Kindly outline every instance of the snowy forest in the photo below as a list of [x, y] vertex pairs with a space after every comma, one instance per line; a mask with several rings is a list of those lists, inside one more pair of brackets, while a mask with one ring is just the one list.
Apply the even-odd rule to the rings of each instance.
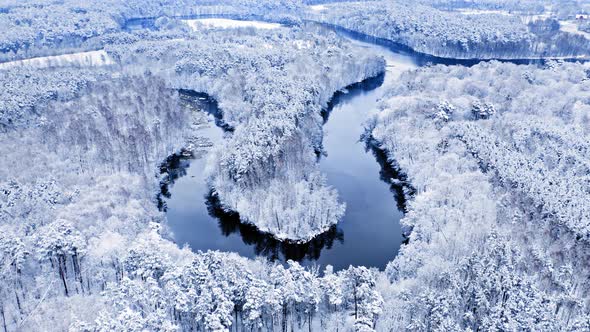
[[[357, 1], [301, 0], [3, 0], [0, 9], [0, 331], [557, 331], [590, 331], [590, 2], [583, 0], [379, 0]], [[359, 247], [343, 249], [349, 243], [380, 247], [380, 264]], [[214, 247], [181, 240], [223, 239]], [[372, 168], [360, 168], [359, 156], [367, 156]], [[376, 190], [387, 199], [377, 200], [366, 190]], [[397, 233], [383, 243], [379, 234]], [[376, 180], [362, 187], [358, 182], [368, 178]], [[283, 254], [263, 255], [280, 247]], [[187, 215], [190, 207], [203, 215]]]

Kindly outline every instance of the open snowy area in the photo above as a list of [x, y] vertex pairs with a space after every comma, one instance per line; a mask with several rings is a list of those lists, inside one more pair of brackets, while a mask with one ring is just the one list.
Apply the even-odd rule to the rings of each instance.
[[257, 21], [247, 21], [226, 19], [206, 18], [201, 19], [197, 19], [185, 20], [184, 22], [189, 25], [192, 29], [197, 30], [202, 27], [205, 28], [237, 28], [252, 27], [258, 29], [272, 29], [280, 27], [280, 24], [273, 23], [269, 23]]
[[133, 332], [154, 331], [462, 331], [590, 331], [590, 2], [583, 0], [378, 0], [356, 1], [320, 0], [4, 0], [0, 10], [0, 332], [27, 331]]
[[578, 34], [584, 36], [585, 38], [590, 39], [590, 32], [582, 31], [579, 26], [578, 22], [572, 21], [561, 21], [559, 22], [560, 26], [560, 30], [573, 34]]
[[314, 5], [310, 6], [310, 9], [314, 11], [322, 11], [327, 9], [325, 5], [321, 5], [321, 4], [319, 5]]

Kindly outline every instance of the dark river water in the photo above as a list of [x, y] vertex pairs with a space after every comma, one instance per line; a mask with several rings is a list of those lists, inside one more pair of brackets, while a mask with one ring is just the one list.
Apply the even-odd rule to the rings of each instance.
[[[401, 187], [390, 179], [398, 177], [385, 160], [383, 153], [363, 138], [364, 129], [362, 125], [367, 115], [375, 110], [378, 86], [383, 83], [383, 76], [363, 82], [336, 95], [332, 105], [326, 112], [325, 136], [323, 145], [327, 155], [320, 157], [320, 168], [327, 176], [328, 182], [338, 190], [341, 200], [347, 203], [346, 214], [339, 224], [306, 244], [296, 244], [279, 241], [267, 234], [259, 232], [253, 226], [241, 223], [237, 214], [227, 213], [220, 208], [216, 198], [212, 196], [203, 174], [207, 163], [207, 154], [194, 157], [178, 155], [172, 156], [162, 168], [168, 179], [162, 186], [162, 208], [166, 210], [169, 227], [178, 245], [188, 244], [193, 250], [213, 250], [232, 251], [248, 257], [261, 255], [273, 260], [294, 259], [305, 265], [318, 264], [324, 266], [329, 264], [338, 269], [354, 265], [363, 265], [383, 268], [396, 254], [403, 239], [398, 220], [403, 216], [404, 197]], [[209, 126], [200, 133], [215, 144], [223, 139], [224, 132], [216, 123], [214, 115], [209, 115]], [[196, 107], [215, 114], [216, 104], [202, 95], [189, 96]]]
[[[385, 74], [350, 87], [336, 94], [329, 108], [325, 112], [324, 137], [323, 146], [326, 154], [319, 159], [320, 168], [327, 176], [329, 184], [337, 189], [340, 198], [347, 206], [345, 215], [338, 225], [304, 245], [278, 241], [271, 236], [257, 231], [255, 227], [241, 223], [237, 214], [224, 212], [219, 206], [217, 199], [211, 195], [204, 176], [207, 159], [207, 155], [195, 157], [171, 156], [162, 169], [163, 174], [167, 174], [168, 180], [162, 185], [161, 208], [167, 211], [168, 226], [176, 242], [180, 245], [188, 244], [194, 251], [216, 250], [236, 252], [246, 257], [264, 256], [271, 260], [296, 260], [305, 265], [332, 265], [336, 269], [346, 268], [350, 265], [361, 265], [383, 269], [396, 255], [404, 239], [399, 221], [403, 217], [405, 207], [404, 192], [412, 189], [404, 184], [404, 179], [392, 169], [386, 159], [384, 152], [373, 146], [364, 135], [365, 121], [378, 110], [378, 102], [389, 84], [403, 71], [425, 65], [436, 64], [472, 66], [482, 60], [459, 60], [439, 58], [418, 53], [402, 45], [324, 24], [306, 22], [307, 28], [315, 28], [318, 32], [335, 31], [359, 46], [383, 56], [387, 62], [387, 70]], [[192, 93], [184, 96], [197, 108], [209, 114], [209, 127], [200, 133], [215, 144], [223, 139], [224, 131], [215, 102], [202, 95]], [[132, 29], [152, 28], [154, 19], [139, 19], [130, 21], [127, 28]], [[544, 60], [503, 60], [517, 64], [532, 63], [541, 65]]]
[[[290, 259], [299, 261], [304, 265], [332, 265], [336, 269], [346, 268], [350, 265], [364, 265], [383, 269], [396, 255], [404, 239], [398, 221], [403, 217], [404, 201], [403, 188], [399, 183], [399, 177], [386, 161], [384, 153], [376, 148], [364, 137], [365, 129], [364, 122], [378, 110], [378, 100], [384, 91], [383, 86], [397, 76], [403, 69], [415, 66], [413, 59], [409, 56], [390, 52], [385, 47], [357, 42], [362, 46], [381, 53], [388, 62], [387, 72], [383, 75], [352, 86], [336, 94], [330, 106], [325, 112], [324, 138], [323, 145], [326, 154], [320, 157], [319, 164], [330, 185], [337, 189], [340, 199], [347, 204], [345, 215], [338, 225], [304, 245], [278, 241], [271, 236], [257, 231], [255, 227], [240, 223], [238, 215], [224, 212], [210, 192], [203, 174], [207, 163], [207, 155], [195, 158], [176, 156], [170, 157], [163, 169], [170, 179], [163, 187], [162, 202], [165, 206], [169, 227], [178, 245], [188, 244], [193, 250], [211, 250], [232, 251], [248, 257], [264, 256], [270, 259], [283, 261]], [[209, 127], [200, 133], [215, 144], [223, 139], [224, 131], [215, 120], [216, 108], [215, 102], [197, 94], [188, 97], [196, 107], [212, 114], [209, 118]]]
[[[162, 208], [166, 210], [169, 228], [175, 241], [180, 245], [187, 244], [195, 251], [218, 250], [235, 252], [248, 257], [263, 256], [273, 260], [295, 259], [305, 265], [332, 265], [336, 269], [346, 268], [350, 265], [362, 265], [383, 269], [396, 255], [404, 239], [399, 222], [403, 215], [405, 206], [403, 180], [389, 165], [383, 152], [371, 144], [364, 134], [366, 120], [378, 110], [378, 102], [388, 81], [394, 80], [403, 70], [421, 65], [424, 61], [417, 56], [394, 50], [390, 47], [358, 41], [353, 42], [383, 56], [387, 62], [387, 72], [383, 75], [352, 86], [336, 94], [329, 107], [324, 113], [324, 155], [319, 158], [320, 169], [327, 176], [329, 184], [338, 190], [340, 200], [346, 203], [346, 213], [338, 225], [304, 245], [278, 241], [270, 235], [258, 232], [254, 226], [240, 223], [238, 214], [224, 212], [219, 206], [217, 199], [211, 195], [204, 174], [207, 163], [207, 154], [196, 157], [172, 156], [161, 170], [169, 177], [162, 187]], [[200, 133], [214, 144], [222, 140], [224, 133], [217, 115], [216, 103], [202, 95], [185, 93], [184, 98], [190, 101], [195, 107], [209, 113], [209, 127]]]
[[[271, 260], [296, 260], [305, 265], [332, 265], [336, 269], [346, 268], [350, 265], [361, 265], [383, 269], [396, 255], [404, 240], [399, 221], [403, 217], [405, 208], [404, 191], [411, 190], [402, 177], [391, 168], [383, 152], [371, 144], [370, 139], [364, 137], [366, 120], [378, 110], [378, 102], [386, 89], [404, 70], [430, 64], [461, 65], [470, 66], [482, 61], [443, 59], [414, 52], [403, 46], [343, 29], [310, 22], [308, 26], [321, 31], [335, 31], [359, 46], [383, 56], [388, 64], [384, 75], [352, 86], [336, 94], [329, 108], [325, 111], [324, 138], [323, 145], [325, 153], [319, 160], [321, 171], [327, 176], [329, 184], [338, 190], [340, 200], [346, 203], [346, 214], [336, 226], [305, 244], [296, 244], [278, 241], [271, 236], [257, 231], [255, 227], [241, 223], [237, 214], [224, 212], [219, 206], [217, 199], [211, 195], [203, 174], [207, 163], [206, 155], [195, 158], [172, 156], [163, 168], [164, 173], [169, 174], [170, 181], [162, 187], [162, 201], [167, 212], [168, 225], [178, 245], [188, 244], [195, 251], [218, 250], [236, 252], [246, 257], [264, 256]], [[215, 143], [223, 139], [224, 131], [214, 102], [200, 95], [195, 95], [190, 97], [196, 107], [212, 114], [209, 119], [210, 126], [201, 133]], [[537, 60], [510, 60], [515, 63], [542, 63]]]

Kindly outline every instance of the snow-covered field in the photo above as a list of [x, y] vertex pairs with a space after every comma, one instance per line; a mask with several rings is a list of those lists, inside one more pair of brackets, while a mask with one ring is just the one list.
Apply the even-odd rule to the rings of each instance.
[[559, 21], [560, 26], [560, 30], [566, 32], [574, 34], [581, 35], [587, 38], [588, 39], [590, 39], [590, 33], [583, 31], [579, 30], [578, 28], [578, 24], [574, 21]]
[[537, 21], [541, 20], [545, 20], [550, 18], [552, 14], [550, 12], [546, 12], [546, 13], [535, 15], [525, 15], [521, 16], [521, 20], [526, 24]]
[[328, 8], [324, 5], [314, 5], [309, 8], [313, 11], [323, 11], [327, 9]]
[[15, 67], [30, 67], [40, 69], [52, 67], [79, 66], [100, 66], [109, 65], [114, 63], [104, 50], [97, 51], [93, 51], [76, 53], [53, 56], [40, 57], [22, 60], [13, 61], [2, 63], [0, 63], [0, 69], [7, 69]]
[[[389, 40], [406, 46], [415, 51], [438, 57], [460, 59], [526, 59], [567, 57], [572, 58], [582, 55], [587, 57], [590, 44], [581, 38], [573, 38], [566, 33], [557, 29], [550, 29], [543, 33], [536, 26], [530, 27], [525, 22], [529, 17], [520, 12], [512, 14], [509, 10], [494, 10], [444, 11], [425, 6], [393, 1], [368, 1], [366, 2], [341, 2], [330, 4], [328, 10], [320, 12], [308, 11], [309, 19], [362, 33], [371, 36]], [[551, 22], [540, 22], [542, 26]]]
[[227, 19], [213, 18], [207, 18], [203, 19], [199, 19], [183, 20], [194, 30], [198, 30], [202, 28], [238, 28], [253, 27], [259, 29], [272, 29], [279, 28], [282, 24], [274, 23], [269, 23], [257, 21], [247, 21]]
[[487, 10], [467, 9], [460, 9], [456, 11], [458, 12], [465, 15], [478, 15], [495, 14], [500, 15], [510, 16], [514, 15], [507, 11], [503, 10]]

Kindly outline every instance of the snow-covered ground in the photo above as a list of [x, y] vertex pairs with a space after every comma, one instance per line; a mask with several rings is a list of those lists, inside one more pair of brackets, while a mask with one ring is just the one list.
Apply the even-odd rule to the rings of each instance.
[[295, 40], [294, 39], [293, 44], [296, 49], [309, 49], [311, 46], [312, 48], [312, 42], [308, 40]]
[[414, 58], [408, 55], [398, 53], [394, 53], [390, 51], [387, 47], [383, 46], [370, 44], [365, 42], [352, 39], [346, 39], [354, 45], [360, 47], [367, 49], [367, 52], [373, 52], [384, 58], [386, 62], [386, 71], [390, 74], [385, 78], [398, 78], [401, 73], [408, 70], [412, 70], [418, 68]]
[[559, 21], [560, 26], [560, 30], [566, 32], [574, 34], [582, 35], [588, 39], [590, 39], [590, 33], [583, 31], [579, 30], [578, 28], [578, 24], [574, 21]]
[[521, 18], [522, 22], [526, 24], [537, 21], [541, 20], [545, 20], [550, 18], [552, 14], [547, 12], [546, 13], [535, 15], [522, 15]]
[[20, 66], [34, 67], [39, 69], [51, 67], [78, 66], [100, 66], [109, 65], [114, 63], [104, 50], [97, 51], [93, 51], [76, 53], [53, 56], [40, 57], [22, 60], [13, 61], [2, 63], [0, 63], [0, 69], [7, 69]]
[[513, 16], [510, 12], [503, 10], [487, 10], [467, 9], [458, 9], [457, 12], [458, 12], [465, 15], [476, 15], [493, 14], [509, 16]]
[[537, 21], [541, 20], [545, 20], [550, 18], [554, 16], [554, 10], [553, 6], [549, 5], [544, 7], [544, 12], [541, 14], [530, 15], [524, 14], [520, 15], [522, 22], [526, 24]]
[[207, 18], [205, 19], [198, 19], [184, 20], [193, 30], [197, 30], [203, 27], [206, 28], [234, 28], [253, 27], [259, 29], [270, 29], [279, 28], [282, 24], [275, 23], [271, 23], [256, 21], [247, 21], [227, 19], [211, 18]]
[[312, 5], [314, 6], [310, 6], [310, 8], [312, 11], [316, 11], [316, 12], [325, 10], [328, 8], [324, 5]]

